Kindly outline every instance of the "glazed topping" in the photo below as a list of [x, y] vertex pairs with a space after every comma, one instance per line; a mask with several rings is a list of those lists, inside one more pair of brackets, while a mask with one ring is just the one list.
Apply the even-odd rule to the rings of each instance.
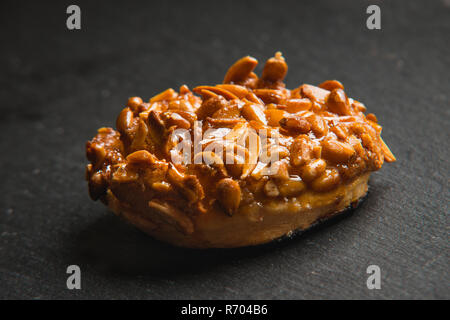
[[91, 163], [86, 167], [91, 196], [95, 199], [103, 198], [108, 189], [121, 200], [120, 191], [124, 185], [134, 183], [140, 186], [141, 197], [153, 205], [174, 206], [189, 212], [205, 212], [214, 205], [230, 215], [235, 214], [243, 203], [256, 202], [263, 203], [269, 199], [294, 197], [306, 192], [326, 192], [352, 180], [363, 173], [380, 169], [384, 161], [393, 162], [395, 158], [380, 136], [381, 128], [373, 114], [364, 115], [366, 108], [359, 102], [347, 97], [342, 84], [335, 80], [326, 81], [317, 86], [304, 84], [292, 90], [286, 89], [283, 81], [289, 69], [280, 52], [267, 61], [259, 78], [253, 71], [258, 62], [253, 57], [245, 57], [237, 61], [228, 71], [222, 84], [211, 86], [198, 86], [191, 91], [185, 84], [177, 91], [169, 89], [153, 97], [147, 103], [138, 97], [132, 97], [119, 115], [116, 125], [117, 131], [110, 128], [101, 128], [94, 139], [87, 143], [87, 156]]

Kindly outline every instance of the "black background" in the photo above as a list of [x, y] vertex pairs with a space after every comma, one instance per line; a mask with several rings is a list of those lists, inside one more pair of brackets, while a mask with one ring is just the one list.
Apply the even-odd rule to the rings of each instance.
[[[449, 61], [450, 1], [331, 1], [187, 1], [179, 2], [121, 1], [2, 1], [0, 5], [0, 134], [0, 298], [107, 298], [186, 299], [414, 298], [450, 298], [448, 265], [449, 133]], [[176, 88], [185, 83], [191, 86], [220, 83], [227, 69], [236, 59], [249, 54], [262, 61], [281, 50], [289, 63], [287, 86], [291, 88], [303, 83], [317, 84], [327, 79], [340, 79], [349, 95], [365, 103], [369, 111], [375, 113], [384, 128], [383, 137], [398, 158], [395, 164], [387, 164], [372, 176], [369, 196], [354, 213], [289, 241], [255, 248], [199, 251], [174, 248], [153, 240], [110, 214], [104, 206], [89, 199], [84, 174], [85, 161], [84, 146], [100, 126], [112, 126], [129, 96], [139, 95], [146, 99], [168, 87]], [[78, 3], [82, 12], [82, 30], [69, 32], [66, 27], [66, 7]], [[82, 273], [82, 290], [66, 290], [66, 267], [72, 264], [80, 265]], [[377, 4], [381, 7], [382, 29], [370, 31], [366, 27], [368, 4]], [[382, 290], [368, 290], [366, 268], [372, 264], [380, 265], [382, 275]]]

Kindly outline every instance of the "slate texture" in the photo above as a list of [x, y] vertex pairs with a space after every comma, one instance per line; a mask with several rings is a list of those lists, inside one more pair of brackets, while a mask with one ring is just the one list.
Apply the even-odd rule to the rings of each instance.
[[[272, 299], [335, 298], [351, 299], [450, 298], [449, 278], [449, 143], [450, 1], [316, 1], [121, 1], [75, 1], [82, 9], [82, 30], [69, 32], [66, 27], [66, 7], [74, 1], [2, 1], [0, 13], [0, 135], [0, 298], [50, 299], [126, 298], [135, 299]], [[174, 248], [155, 241], [110, 214], [103, 205], [89, 200], [84, 174], [85, 161], [84, 146], [100, 126], [112, 126], [129, 96], [139, 95], [146, 99], [168, 87], [193, 86], [221, 82], [227, 68], [239, 57], [250, 54], [262, 61], [281, 50], [289, 63], [287, 86], [292, 88], [302, 83], [317, 84], [327, 79], [340, 79], [349, 95], [363, 102], [384, 127], [383, 136], [399, 160], [372, 176], [369, 196], [355, 212], [292, 240], [261, 247], [232, 250], [197, 251]], [[82, 290], [66, 290], [66, 267], [72, 264], [80, 265], [82, 272]], [[366, 29], [366, 9], [372, 3], [381, 7], [382, 30]], [[368, 290], [366, 268], [372, 264], [381, 266], [382, 290]]]

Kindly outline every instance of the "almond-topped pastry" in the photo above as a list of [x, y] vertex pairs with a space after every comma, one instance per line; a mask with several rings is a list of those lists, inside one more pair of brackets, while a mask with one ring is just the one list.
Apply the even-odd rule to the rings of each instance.
[[118, 117], [115, 130], [111, 128], [100, 128], [96, 136], [86, 144], [87, 157], [91, 163], [87, 165], [87, 177], [91, 199], [102, 201], [117, 214], [155, 238], [180, 246], [201, 248], [216, 247], [237, 247], [265, 243], [298, 230], [304, 230], [318, 222], [335, 215], [356, 204], [367, 192], [370, 173], [381, 168], [384, 162], [392, 162], [396, 159], [380, 136], [381, 128], [374, 113], [365, 115], [366, 109], [362, 103], [347, 97], [342, 84], [335, 80], [328, 80], [317, 86], [303, 84], [292, 90], [286, 89], [283, 81], [289, 68], [280, 52], [266, 62], [260, 78], [253, 71], [258, 62], [250, 56], [239, 59], [226, 73], [223, 83], [215, 86], [200, 86], [191, 90], [184, 84], [178, 92], [169, 89], [153, 97], [147, 103], [138, 97], [131, 98]]

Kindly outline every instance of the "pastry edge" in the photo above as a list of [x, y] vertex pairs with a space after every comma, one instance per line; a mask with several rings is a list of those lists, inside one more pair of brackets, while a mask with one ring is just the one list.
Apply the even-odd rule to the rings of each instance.
[[334, 190], [324, 193], [314, 193], [313, 203], [304, 203], [305, 195], [296, 198], [300, 209], [294, 211], [285, 200], [274, 200], [269, 207], [261, 206], [249, 214], [241, 213], [232, 217], [224, 215], [220, 212], [210, 212], [191, 217], [192, 229], [187, 232], [171, 219], [161, 220], [161, 215], [150, 208], [144, 213], [135, 211], [130, 208], [125, 208], [115, 196], [109, 190], [105, 199], [109, 208], [117, 215], [130, 222], [139, 229], [157, 239], [180, 247], [197, 248], [231, 248], [264, 244], [291, 234], [308, 229], [322, 221], [344, 212], [347, 208], [356, 203], [367, 194], [370, 172], [358, 177], [349, 183], [341, 185]]

